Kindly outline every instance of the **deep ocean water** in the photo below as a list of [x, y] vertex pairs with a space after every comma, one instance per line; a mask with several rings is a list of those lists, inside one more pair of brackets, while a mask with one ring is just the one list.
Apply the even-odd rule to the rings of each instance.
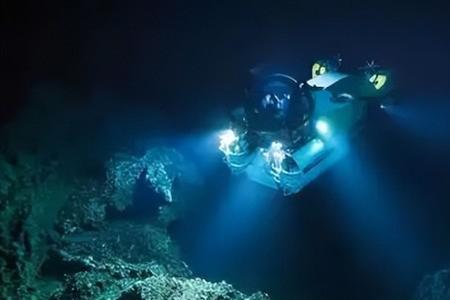
[[[445, 4], [377, 1], [271, 3], [267, 1], [205, 3], [82, 0], [2, 5], [2, 49], [0, 57], [4, 77], [0, 107], [0, 299], [143, 299], [288, 300], [379, 299], [450, 300], [450, 102], [448, 86], [450, 63], [450, 18]], [[373, 59], [394, 72], [396, 105], [386, 110], [372, 110], [360, 135], [351, 142], [351, 153], [300, 193], [289, 197], [230, 173], [218, 150], [217, 133], [228, 125], [228, 113], [244, 101], [249, 70], [268, 63], [304, 81], [310, 74], [310, 62], [341, 53], [345, 71], [355, 70]]]

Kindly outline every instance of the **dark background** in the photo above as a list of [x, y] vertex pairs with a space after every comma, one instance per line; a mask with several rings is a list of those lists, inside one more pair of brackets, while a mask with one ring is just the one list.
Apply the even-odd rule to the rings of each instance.
[[[143, 139], [159, 138], [183, 147], [201, 167], [206, 164], [201, 143], [195, 143], [195, 138], [217, 130], [225, 123], [226, 112], [241, 102], [249, 68], [264, 63], [278, 66], [300, 78], [307, 78], [313, 60], [341, 53], [345, 70], [353, 70], [372, 58], [395, 73], [397, 107], [392, 113], [372, 112], [367, 128], [355, 143], [350, 156], [299, 195], [284, 198], [268, 190], [248, 184], [236, 198], [248, 202], [250, 206], [222, 210], [227, 204], [226, 194], [240, 184], [243, 178], [232, 178], [218, 156], [211, 160], [213, 175], [206, 178], [193, 216], [186, 217], [174, 226], [174, 233], [196, 275], [216, 280], [226, 279], [242, 290], [266, 290], [276, 299], [409, 299], [425, 274], [450, 266], [450, 149], [448, 71], [450, 67], [450, 15], [445, 3], [385, 1], [304, 2], [256, 1], [237, 2], [195, 1], [67, 1], [1, 2], [1, 46], [2, 72], [0, 114], [3, 127], [14, 126], [13, 137], [17, 145], [76, 155], [88, 165], [101, 161], [102, 156]], [[210, 221], [220, 214], [225, 214], [223, 223]], [[209, 154], [216, 149], [203, 149]]]

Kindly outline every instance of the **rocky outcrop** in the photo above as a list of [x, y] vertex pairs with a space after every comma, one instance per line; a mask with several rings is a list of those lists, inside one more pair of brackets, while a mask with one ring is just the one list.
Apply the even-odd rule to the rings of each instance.
[[47, 256], [48, 245], [48, 233], [54, 223], [57, 213], [64, 201], [65, 196], [69, 190], [69, 185], [59, 173], [59, 167], [56, 162], [39, 160], [34, 156], [22, 154], [11, 157], [1, 157], [0, 196], [0, 299], [28, 299], [32, 293], [42, 289], [38, 288], [36, 280], [40, 269]]
[[242, 300], [246, 299], [261, 300], [269, 300], [268, 296], [261, 293], [248, 296], [238, 291], [225, 282], [213, 283], [194, 277], [186, 264], [180, 259], [177, 248], [164, 229], [150, 225], [137, 225], [130, 223], [112, 223], [105, 231], [87, 233], [67, 237], [63, 242], [66, 245], [58, 249], [53, 249], [48, 264], [52, 266], [59, 266], [59, 270], [66, 270], [64, 274], [52, 274], [57, 277], [61, 277], [64, 281], [64, 285], [52, 296], [51, 300], [80, 299], [86, 300], [95, 299], [181, 299], [217, 299]]
[[194, 167], [187, 162], [180, 153], [172, 149], [166, 148], [155, 148], [146, 152], [143, 156], [139, 156], [124, 154], [117, 154], [107, 162], [107, 182], [108, 186], [111, 191], [111, 198], [119, 209], [124, 208], [130, 204], [131, 194], [140, 179], [146, 184], [152, 186], [155, 191], [163, 195], [167, 202], [174, 202], [174, 184], [175, 180], [182, 180], [189, 179], [195, 171]]
[[450, 270], [444, 269], [432, 274], [426, 275], [419, 285], [414, 300], [446, 300], [450, 299]]
[[[261, 293], [246, 296], [225, 282], [213, 283], [194, 277], [188, 266], [180, 257], [177, 245], [168, 234], [167, 226], [176, 219], [186, 200], [180, 197], [182, 184], [195, 178], [195, 168], [188, 164], [180, 154], [173, 149], [154, 148], [142, 156], [116, 155], [105, 165], [105, 177], [88, 178], [68, 176], [56, 161], [39, 159], [31, 154], [0, 158], [0, 299], [38, 300], [43, 299], [61, 300], [76, 299], [84, 300], [105, 299], [152, 299], [193, 300], [197, 299], [226, 300], [268, 300], [268, 296]], [[133, 206], [136, 192], [143, 184], [155, 193], [144, 193], [149, 203], [156, 206], [142, 221], [126, 215], [127, 209]], [[120, 214], [120, 218], [110, 217], [115, 213]]]

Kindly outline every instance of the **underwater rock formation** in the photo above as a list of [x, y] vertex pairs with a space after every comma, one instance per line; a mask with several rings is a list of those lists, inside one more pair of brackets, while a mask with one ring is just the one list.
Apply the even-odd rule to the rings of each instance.
[[[12, 157], [0, 156], [0, 299], [38, 300], [43, 299], [61, 300], [72, 299], [174, 299], [268, 300], [268, 295], [258, 293], [248, 296], [236, 290], [226, 282], [214, 283], [194, 277], [186, 263], [180, 258], [179, 249], [168, 233], [167, 226], [176, 219], [183, 202], [178, 182], [191, 180], [196, 171], [176, 150], [165, 148], [150, 149], [144, 156], [117, 155], [106, 164], [105, 176], [95, 178], [67, 176], [60, 164], [53, 160], [44, 160], [36, 156], [23, 154]], [[120, 219], [111, 218], [111, 211], [122, 212], [134, 204], [134, 193], [142, 181], [164, 199], [155, 216], [148, 215], [144, 220], [137, 220], [122, 214]]]
[[131, 194], [139, 179], [143, 179], [145, 183], [150, 184], [157, 192], [162, 194], [168, 202], [174, 201], [173, 185], [176, 179], [180, 180], [187, 179], [194, 171], [192, 165], [190, 167], [181, 154], [172, 149], [166, 148], [155, 148], [147, 151], [142, 157], [124, 154], [117, 154], [107, 163], [107, 182], [112, 193], [111, 197], [119, 209], [124, 208], [128, 205], [131, 198]]
[[419, 285], [415, 296], [415, 300], [446, 300], [450, 299], [450, 270], [446, 269], [445, 270], [441, 270], [433, 274], [426, 275]]
[[56, 215], [63, 202], [69, 186], [59, 172], [59, 165], [53, 161], [42, 161], [31, 155], [21, 154], [14, 157], [0, 157], [1, 172], [0, 179], [0, 274], [0, 299], [7, 299], [13, 295], [15, 299], [27, 299], [26, 295], [38, 289], [36, 280], [39, 270], [46, 258], [48, 248], [47, 237], [47, 232], [53, 226]]
[[75, 257], [82, 257], [87, 254], [94, 260], [101, 263], [108, 261], [117, 259], [129, 263], [143, 263], [151, 261], [155, 261], [169, 273], [175, 276], [190, 276], [191, 274], [185, 263], [180, 260], [177, 246], [167, 233], [166, 229], [158, 224], [129, 222], [118, 221], [107, 224], [104, 230], [96, 231], [87, 231], [66, 236], [61, 241], [62, 245], [58, 249]]
[[66, 246], [54, 250], [48, 263], [53, 266], [57, 265], [64, 266], [65, 274], [53, 274], [64, 279], [64, 287], [55, 293], [51, 299], [55, 300], [72, 299], [235, 299], [270, 299], [265, 295], [260, 293], [249, 297], [237, 291], [230, 285], [224, 282], [218, 283], [212, 283], [193, 277], [188, 267], [179, 257], [177, 248], [164, 229], [147, 224], [119, 223], [110, 224], [105, 231], [85, 233], [81, 235], [68, 236], [65, 240]]
[[188, 300], [200, 300], [204, 299], [219, 300], [270, 300], [267, 295], [260, 292], [248, 296], [238, 291], [225, 282], [213, 283], [197, 278], [191, 279], [172, 277], [157, 275], [146, 279], [136, 284], [122, 294], [119, 300], [134, 299], [146, 300], [150, 299], [159, 300], [171, 299]]
[[106, 209], [108, 205], [108, 197], [104, 185], [94, 180], [89, 180], [86, 182], [75, 183], [69, 194], [64, 206], [59, 210], [56, 222], [56, 229], [63, 234], [69, 234], [84, 229], [88, 230], [101, 228], [104, 225], [106, 216]]

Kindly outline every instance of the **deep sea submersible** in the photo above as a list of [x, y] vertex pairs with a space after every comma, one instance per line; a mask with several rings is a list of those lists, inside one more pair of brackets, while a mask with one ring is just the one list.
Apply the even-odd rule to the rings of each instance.
[[312, 65], [312, 77], [305, 82], [301, 82], [288, 74], [265, 72], [255, 75], [252, 86], [247, 92], [247, 100], [245, 104], [231, 113], [231, 127], [221, 133], [219, 149], [224, 155], [224, 160], [234, 174], [246, 173], [251, 180], [275, 189], [279, 189], [286, 195], [296, 193], [342, 158], [346, 152], [345, 142], [357, 133], [366, 119], [368, 107], [373, 104], [383, 107], [392, 88], [390, 72], [373, 63], [369, 63], [352, 74], [346, 74], [339, 71], [342, 60], [338, 57], [331, 59], [319, 60]]

